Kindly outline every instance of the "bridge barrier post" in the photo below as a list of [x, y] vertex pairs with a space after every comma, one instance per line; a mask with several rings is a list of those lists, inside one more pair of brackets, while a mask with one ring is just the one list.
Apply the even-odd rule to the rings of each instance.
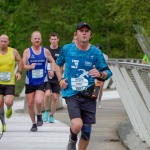
[[132, 63], [122, 62], [110, 62], [109, 66], [113, 73], [112, 79], [120, 96], [128, 115], [132, 125], [138, 137], [139, 136], [141, 140], [141, 141], [145, 141], [148, 147], [150, 147], [150, 99], [149, 101], [150, 93], [150, 76], [149, 78], [150, 72], [150, 66], [148, 65]]

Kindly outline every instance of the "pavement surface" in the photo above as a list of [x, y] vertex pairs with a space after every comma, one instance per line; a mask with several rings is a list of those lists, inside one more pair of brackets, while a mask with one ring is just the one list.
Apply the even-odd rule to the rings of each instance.
[[134, 130], [132, 125], [131, 124], [130, 119], [129, 121], [128, 119], [124, 121], [119, 125], [118, 130], [118, 134], [120, 138], [120, 139], [122, 142], [127, 148], [127, 149], [132, 150], [150, 150], [145, 142], [141, 141], [139, 137], [140, 136], [137, 136]]
[[[70, 123], [65, 103], [63, 103], [63, 109], [58, 109], [55, 114], [55, 123], [44, 123], [42, 127], [38, 127], [38, 132], [30, 132], [31, 125], [31, 121], [28, 114], [23, 112], [24, 104], [24, 98], [15, 100], [13, 108], [13, 115], [10, 119], [6, 119], [7, 127], [7, 132], [5, 132], [0, 140], [0, 150], [39, 150], [65, 150], [68, 142], [69, 130]], [[117, 92], [115, 91], [107, 91], [103, 93], [103, 98], [101, 103], [102, 109], [97, 108], [97, 123], [93, 125], [92, 130], [91, 140], [87, 150], [123, 150], [130, 149], [129, 145], [133, 145], [126, 142], [128, 138], [124, 138], [124, 134], [127, 134], [125, 129], [127, 123], [129, 126], [130, 122], [124, 122], [129, 119], [128, 118], [126, 111], [121, 101]], [[128, 129], [128, 137], [130, 137], [131, 132], [133, 137], [133, 130], [131, 125]], [[147, 150], [145, 149], [136, 149], [139, 150]]]

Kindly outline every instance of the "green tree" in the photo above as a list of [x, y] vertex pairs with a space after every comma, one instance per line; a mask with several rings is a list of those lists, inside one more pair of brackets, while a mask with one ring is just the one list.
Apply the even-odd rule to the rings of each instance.
[[48, 38], [51, 32], [58, 32], [60, 36], [60, 46], [71, 42], [77, 23], [81, 21], [87, 21], [91, 24], [93, 33], [91, 41], [92, 44], [101, 44], [105, 53], [109, 55], [109, 57], [118, 58], [118, 57], [125, 58], [131, 57], [136, 58], [142, 57], [143, 53], [135, 37], [135, 32], [132, 24], [138, 24], [144, 27], [148, 35], [150, 32], [150, 19], [150, 1], [144, 0], [130, 0], [132, 1], [124, 0], [100, 0], [81, 0], [83, 1], [77, 0], [55, 0], [57, 1], [45, 0], [42, 1], [38, 0], [20, 0], [22, 1], [14, 0], [2, 0], [0, 3], [0, 27], [0, 34], [8, 34], [11, 40], [11, 46], [17, 48], [22, 55], [24, 49], [30, 45], [30, 37], [32, 32], [36, 30], [41, 31], [43, 39], [43, 45], [45, 46], [49, 44]]

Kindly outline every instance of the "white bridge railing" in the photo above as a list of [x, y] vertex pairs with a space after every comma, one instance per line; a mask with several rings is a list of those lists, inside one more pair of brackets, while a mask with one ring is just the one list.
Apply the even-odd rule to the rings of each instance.
[[150, 146], [150, 65], [138, 64], [136, 63], [122, 62], [113, 61], [108, 63], [111, 70], [113, 73], [112, 79], [119, 94], [123, 103], [132, 125], [135, 131], [137, 136], [139, 136], [141, 140], [146, 142], [149, 148]]
[[[127, 58], [112, 58], [114, 59], [110, 58], [109, 61], [110, 62], [114, 61], [117, 62], [125, 62], [136, 63], [141, 64], [142, 63], [142, 59]], [[110, 79], [106, 80], [104, 85], [103, 89], [115, 89], [115, 85], [111, 77]]]

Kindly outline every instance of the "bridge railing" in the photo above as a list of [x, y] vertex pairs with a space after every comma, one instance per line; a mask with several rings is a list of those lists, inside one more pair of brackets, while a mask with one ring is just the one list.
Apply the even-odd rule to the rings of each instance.
[[[128, 58], [111, 58], [110, 57], [109, 62], [115, 61], [116, 62], [125, 62], [136, 63], [141, 64], [142, 63], [142, 59]], [[115, 89], [115, 85], [111, 77], [110, 79], [106, 80], [104, 85], [103, 89]]]
[[146, 142], [149, 148], [150, 146], [150, 65], [140, 64], [135, 63], [123, 62], [111, 61], [113, 62], [109, 62], [109, 66], [111, 70], [113, 73], [112, 79], [119, 94], [123, 103], [132, 125], [135, 131], [136, 135], [140, 137], [141, 140]]
[[121, 62], [125, 62], [138, 63], [142, 63], [142, 59], [128, 58], [110, 58], [109, 61], [114, 61]]

